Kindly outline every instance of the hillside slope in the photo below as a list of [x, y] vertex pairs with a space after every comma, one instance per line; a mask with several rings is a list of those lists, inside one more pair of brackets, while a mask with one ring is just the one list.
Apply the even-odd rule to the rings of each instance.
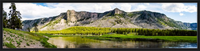
[[56, 46], [52, 45], [47, 42], [48, 38], [43, 36], [43, 35], [36, 34], [28, 32], [16, 30], [9, 29], [7, 28], [3, 28], [3, 48], [56, 48]]

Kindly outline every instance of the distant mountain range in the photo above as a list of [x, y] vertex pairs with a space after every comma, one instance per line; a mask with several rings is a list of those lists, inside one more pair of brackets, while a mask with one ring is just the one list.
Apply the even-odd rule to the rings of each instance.
[[184, 23], [180, 21], [176, 21], [168, 17], [164, 14], [156, 12], [149, 11], [143, 10], [142, 11], [126, 12], [117, 8], [116, 8], [113, 10], [107, 11], [103, 13], [98, 13], [83, 11], [77, 12], [74, 10], [69, 10], [66, 12], [60, 14], [60, 15], [47, 18], [43, 18], [32, 20], [25, 20], [22, 22], [24, 26], [23, 25], [23, 30], [27, 30], [28, 26], [29, 27], [33, 30], [33, 24], [36, 23], [38, 24], [38, 28], [40, 31], [47, 30], [60, 30], [68, 28], [74, 26], [86, 26], [99, 27], [103, 27], [120, 28], [141, 28], [158, 29], [184, 29], [193, 30], [197, 30], [197, 23]]
[[197, 30], [197, 23], [185, 23], [183, 24], [187, 26], [189, 30]]

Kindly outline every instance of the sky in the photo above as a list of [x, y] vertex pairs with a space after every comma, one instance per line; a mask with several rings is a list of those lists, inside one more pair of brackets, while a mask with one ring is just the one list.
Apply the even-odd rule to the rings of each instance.
[[[41, 18], [46, 18], [56, 16], [60, 14], [60, 13], [67, 12], [67, 10], [84, 11], [92, 12], [103, 13], [103, 12], [113, 10], [115, 8], [119, 8], [121, 10], [128, 12], [132, 12], [136, 11], [147, 10], [149, 11], [162, 13], [166, 15], [168, 17], [173, 19], [177, 21], [180, 21], [190, 23], [197, 23], [197, 3], [15, 3], [17, 8], [17, 11], [20, 11], [22, 18], [22, 20], [31, 20]], [[10, 9], [9, 10], [10, 3], [3, 3], [3, 9], [8, 13]]]

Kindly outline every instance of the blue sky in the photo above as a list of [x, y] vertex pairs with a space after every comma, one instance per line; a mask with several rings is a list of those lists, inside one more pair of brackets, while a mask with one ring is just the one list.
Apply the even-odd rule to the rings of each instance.
[[34, 4], [43, 6], [47, 6], [47, 4], [45, 3], [32, 3]]
[[[115, 9], [113, 8], [118, 8], [127, 12], [130, 12], [144, 10], [148, 10], [150, 11], [163, 13], [167, 15], [167, 17], [171, 18], [177, 21], [179, 21], [191, 23], [197, 23], [197, 3], [16, 3], [17, 10], [21, 12], [22, 20], [31, 20], [41, 18], [45, 18], [54, 16], [58, 15], [63, 12], [67, 12], [67, 10], [83, 11], [96, 12], [101, 13], [107, 11]], [[3, 8], [7, 13], [9, 10], [10, 3], [3, 3]]]

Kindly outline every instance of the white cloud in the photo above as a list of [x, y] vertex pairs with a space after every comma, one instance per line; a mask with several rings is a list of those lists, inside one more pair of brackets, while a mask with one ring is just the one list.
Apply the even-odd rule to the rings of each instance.
[[[147, 10], [157, 12], [161, 12], [163, 13], [162, 9], [166, 11], [173, 12], [196, 12], [197, 10], [196, 6], [185, 6], [184, 4], [180, 3], [174, 3], [176, 4], [168, 3], [170, 4], [166, 3], [165, 3], [161, 5], [157, 4], [141, 3], [143, 4], [137, 3], [45, 3], [47, 4], [44, 4], [48, 6], [43, 6], [31, 3], [16, 3], [17, 10], [21, 12], [22, 20], [28, 20], [26, 19], [30, 20], [40, 18], [49, 17], [58, 15], [63, 12], [67, 12], [67, 10], [84, 11], [94, 12], [98, 12], [101, 13], [106, 11], [113, 10], [115, 8], [119, 8], [121, 10], [125, 10], [123, 11], [129, 12], [143, 10]], [[9, 9], [8, 9], [10, 5], [10, 3], [3, 3], [3, 7], [6, 12], [8, 13], [9, 11]]]
[[185, 14], [181, 13], [178, 15], [182, 16]]
[[132, 11], [144, 10], [147, 8], [145, 5], [139, 5]]
[[123, 3], [119, 3], [115, 5], [113, 6], [115, 6], [121, 10], [128, 12], [131, 12], [131, 5], [135, 5], [133, 4]]
[[187, 12], [191, 12], [189, 13], [196, 12], [197, 12], [197, 7], [195, 6], [184, 6], [186, 7], [184, 11]]
[[[114, 9], [110, 6], [113, 6], [115, 4], [113, 3], [100, 3], [96, 4], [89, 4], [93, 6], [88, 7], [90, 8], [90, 7], [94, 7], [95, 9], [96, 10], [91, 10], [94, 8], [91, 8], [90, 12], [91, 11], [96, 12], [102, 12], [100, 13], [107, 11]], [[83, 6], [84, 6], [84, 5], [83, 4]]]
[[143, 3], [146, 5], [151, 5], [148, 3]]
[[182, 3], [162, 3], [162, 9], [169, 12], [188, 12], [192, 13], [193, 12], [197, 12], [197, 7], [195, 6], [187, 6]]
[[[134, 3], [129, 4], [125, 3], [117, 3], [119, 5], [115, 5], [117, 4], [115, 3], [48, 3], [44, 4], [48, 6], [43, 6], [31, 3], [15, 3], [18, 11], [20, 11], [22, 15], [20, 16], [22, 16], [22, 20], [26, 20], [28, 19], [30, 20], [40, 18], [49, 17], [58, 15], [63, 12], [67, 12], [67, 10], [83, 11], [96, 12], [102, 13], [103, 12], [111, 10], [115, 8], [115, 6], [116, 6], [120, 5], [119, 6], [118, 8], [121, 8], [119, 9], [126, 11], [130, 11], [131, 9], [131, 5], [134, 5]], [[8, 9], [10, 5], [10, 3], [3, 3], [4, 10], [7, 12], [10, 10]]]
[[[22, 16], [22, 20], [29, 19], [43, 18], [46, 17], [58, 15], [61, 11], [60, 11], [57, 9], [58, 10], [54, 9], [53, 9], [39, 5], [34, 4], [30, 3], [16, 3], [17, 11], [20, 11], [22, 15], [20, 16]], [[7, 11], [5, 12], [9, 12], [9, 9], [8, 9], [10, 5], [10, 4], [5, 3], [5, 6], [3, 3], [4, 9], [5, 10]]]

